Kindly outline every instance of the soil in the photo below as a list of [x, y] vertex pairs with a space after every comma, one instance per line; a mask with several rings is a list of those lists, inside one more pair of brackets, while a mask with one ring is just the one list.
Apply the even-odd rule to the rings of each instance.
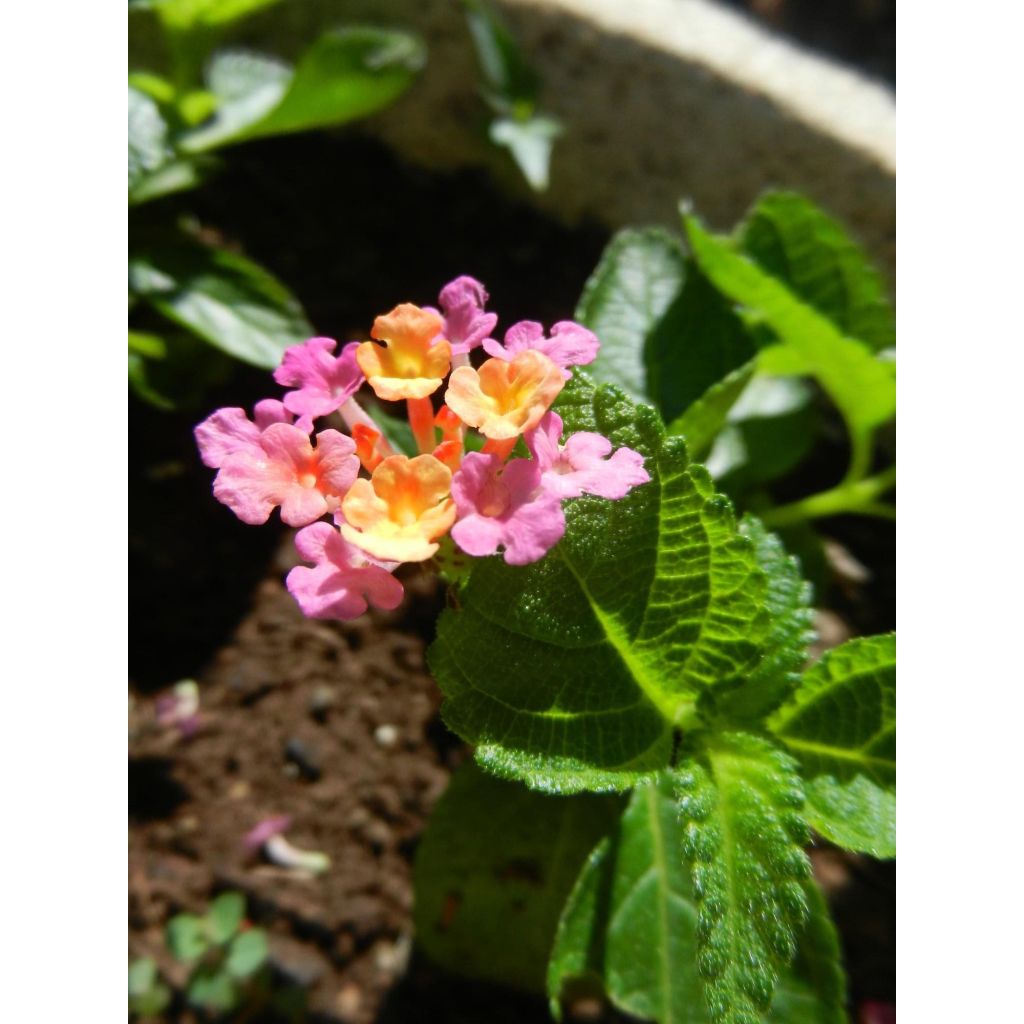
[[[550, 1019], [543, 999], [446, 976], [415, 953], [411, 925], [411, 866], [418, 839], [448, 777], [467, 752], [440, 722], [438, 689], [425, 670], [424, 653], [445, 597], [435, 582], [411, 569], [404, 577], [409, 597], [400, 609], [344, 624], [307, 621], [282, 586], [293, 556], [289, 533], [279, 525], [255, 529], [242, 524], [210, 495], [211, 472], [199, 464], [191, 434], [193, 423], [219, 404], [246, 406], [274, 391], [265, 374], [238, 368], [195, 409], [163, 414], [132, 400], [130, 578], [134, 610], [130, 659], [130, 955], [153, 955], [171, 982], [184, 980], [162, 945], [162, 927], [174, 912], [203, 910], [218, 891], [231, 887], [248, 895], [250, 919], [269, 930], [274, 969], [308, 989], [312, 1020], [343, 1022], [542, 1022]], [[378, 145], [358, 138], [311, 137], [240, 147], [224, 175], [182, 203], [294, 287], [318, 331], [343, 339], [364, 336], [370, 316], [402, 300], [430, 303], [443, 281], [467, 271], [486, 282], [503, 319], [535, 318], [550, 322], [569, 316], [607, 237], [599, 227], [562, 228], [497, 194], [485, 177], [469, 172], [439, 178], [402, 165]], [[894, 868], [821, 847], [813, 853], [842, 933], [855, 1005], [867, 998], [894, 1000]], [[830, 637], [893, 627], [888, 574], [895, 550], [889, 527], [840, 522], [837, 534], [875, 575], [838, 593], [834, 604], [843, 614], [821, 620]], [[318, 878], [304, 878], [246, 856], [242, 838], [261, 818], [289, 814], [294, 844], [330, 854], [332, 869]], [[201, 690], [201, 726], [189, 739], [156, 725], [153, 695], [182, 678], [196, 678]], [[577, 1008], [588, 1019], [619, 1019], [588, 1003]], [[193, 1019], [175, 1006], [166, 1019]]]

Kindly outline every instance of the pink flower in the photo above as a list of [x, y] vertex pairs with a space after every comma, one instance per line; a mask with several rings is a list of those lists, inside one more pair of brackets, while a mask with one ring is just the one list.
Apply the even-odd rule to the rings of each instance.
[[287, 392], [284, 397], [284, 406], [300, 418], [297, 425], [309, 432], [315, 418], [328, 415], [341, 407], [362, 385], [364, 376], [355, 359], [358, 342], [347, 343], [336, 358], [333, 353], [338, 343], [332, 338], [314, 337], [301, 344], [290, 347], [285, 351], [281, 364], [274, 372], [274, 380], [284, 386], [293, 386], [298, 389]]
[[213, 487], [215, 497], [234, 511], [242, 521], [254, 525], [266, 522], [275, 506], [281, 506], [281, 519], [290, 526], [305, 526], [336, 508], [358, 475], [359, 465], [352, 439], [334, 430], [326, 430], [316, 434], [317, 448], [313, 448], [308, 435], [296, 426], [283, 423], [273, 423], [260, 433], [258, 443], [227, 455], [223, 460]]
[[561, 539], [565, 529], [565, 520], [558, 497], [541, 486], [541, 470], [537, 464], [525, 459], [513, 459], [505, 465], [497, 455], [470, 452], [463, 459], [460, 470], [452, 477], [451, 492], [459, 518], [450, 533], [461, 549], [472, 556], [488, 556], [496, 553], [499, 546], [504, 546], [504, 560], [511, 565], [524, 565], [538, 560]]
[[588, 364], [596, 358], [600, 344], [595, 334], [584, 327], [572, 321], [561, 321], [552, 326], [550, 337], [545, 336], [543, 326], [539, 323], [531, 321], [521, 321], [506, 330], [504, 347], [491, 337], [483, 341], [484, 350], [493, 357], [508, 361], [524, 350], [531, 349], [542, 352], [563, 370], [563, 377], [567, 380], [572, 376], [567, 367]]
[[649, 475], [643, 467], [643, 455], [624, 446], [607, 458], [612, 449], [612, 443], [602, 435], [591, 432], [578, 432], [571, 435], [564, 446], [558, 445], [564, 423], [557, 414], [549, 411], [534, 430], [524, 434], [525, 442], [542, 473], [542, 482], [545, 489], [563, 500], [589, 494], [612, 500], [621, 499], [634, 487], [649, 481]]
[[253, 416], [255, 422], [251, 422], [243, 409], [234, 406], [217, 410], [195, 428], [194, 433], [203, 463], [211, 468], [220, 468], [227, 456], [242, 451], [259, 452], [259, 437], [263, 429], [276, 422], [291, 423], [292, 417], [281, 402], [274, 399], [266, 399], [255, 404]]
[[489, 297], [483, 285], [472, 277], [463, 275], [448, 283], [440, 292], [439, 301], [443, 311], [443, 327], [441, 335], [449, 341], [452, 355], [466, 354], [481, 344], [495, 328], [498, 318], [496, 314], [483, 312]]
[[348, 620], [362, 615], [369, 605], [391, 611], [401, 603], [404, 593], [403, 586], [391, 573], [398, 563], [379, 562], [345, 540], [338, 529], [324, 522], [318, 522], [304, 528], [296, 535], [296, 547], [303, 560], [314, 563], [313, 567], [299, 566], [292, 569], [286, 579], [286, 585], [306, 616], [311, 618]]

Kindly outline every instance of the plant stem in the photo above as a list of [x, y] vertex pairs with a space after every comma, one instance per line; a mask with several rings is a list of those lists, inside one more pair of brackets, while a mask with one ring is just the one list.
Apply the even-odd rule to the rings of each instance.
[[895, 519], [895, 507], [875, 500], [894, 486], [896, 479], [896, 468], [892, 467], [882, 473], [866, 479], [843, 483], [836, 487], [783, 506], [767, 511], [760, 517], [767, 527], [776, 528], [808, 520], [845, 513], [854, 513]]

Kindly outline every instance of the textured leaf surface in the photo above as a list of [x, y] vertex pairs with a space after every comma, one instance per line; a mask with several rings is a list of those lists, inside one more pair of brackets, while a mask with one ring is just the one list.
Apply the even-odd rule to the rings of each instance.
[[667, 433], [682, 436], [686, 441], [691, 457], [700, 460], [710, 448], [715, 438], [725, 425], [730, 410], [746, 389], [756, 370], [756, 361], [750, 360], [714, 384], [681, 415], [669, 425]]
[[584, 497], [566, 505], [566, 536], [543, 560], [528, 567], [510, 567], [497, 557], [479, 561], [459, 595], [460, 609], [443, 613], [429, 662], [446, 698], [442, 711], [450, 728], [477, 747], [477, 758], [497, 773], [522, 778], [532, 786], [557, 791], [623, 789], [668, 764], [673, 727], [693, 711], [698, 695], [714, 687], [729, 687], [759, 663], [769, 624], [762, 600], [767, 585], [750, 543], [738, 533], [729, 502], [714, 493], [704, 469], [688, 462], [682, 440], [665, 437], [654, 409], [634, 406], [615, 388], [594, 386], [578, 372], [558, 402], [568, 432], [592, 429], [643, 453], [652, 479], [619, 502]]
[[665, 1024], [704, 1024], [708, 1016], [697, 971], [695, 941], [697, 914], [690, 878], [682, 857], [681, 834], [671, 778], [665, 773], [657, 784], [636, 788], [616, 830], [593, 851], [563, 912], [548, 969], [548, 992], [555, 1009], [565, 979], [590, 974], [599, 978], [612, 1002], [625, 1012]]
[[762, 196], [738, 230], [740, 247], [772, 276], [784, 282], [794, 294], [834, 323], [844, 334], [863, 341], [876, 352], [895, 345], [895, 314], [886, 296], [881, 276], [840, 225], [806, 198], [795, 193], [777, 192]]
[[895, 693], [895, 634], [852, 640], [829, 652], [805, 673], [791, 700], [773, 716], [770, 725], [800, 761], [807, 788], [807, 819], [817, 831], [839, 845], [880, 857], [895, 856]]
[[756, 722], [781, 705], [797, 685], [808, 655], [808, 645], [814, 638], [811, 588], [803, 579], [798, 562], [788, 554], [778, 537], [767, 531], [758, 518], [747, 514], [740, 523], [740, 532], [752, 540], [758, 561], [768, 580], [765, 603], [771, 617], [771, 628], [765, 642], [762, 659], [740, 686], [715, 696], [715, 708], [720, 715], [735, 721]]
[[777, 334], [784, 345], [793, 349], [808, 371], [815, 375], [847, 420], [852, 434], [861, 437], [889, 419], [895, 411], [895, 382], [890, 370], [881, 363], [864, 343], [846, 336], [828, 319], [743, 254], [734, 250], [728, 241], [716, 238], [705, 231], [694, 217], [684, 216], [687, 234], [694, 255], [704, 272], [723, 293], [762, 317]]
[[585, 287], [575, 314], [576, 319], [595, 332], [601, 343], [600, 355], [587, 370], [596, 381], [616, 384], [635, 400], [649, 401], [645, 364], [645, 348], [650, 337], [658, 327], [666, 311], [680, 293], [685, 277], [685, 259], [679, 239], [663, 229], [627, 230], [619, 232], [611, 241]]
[[796, 957], [790, 969], [781, 975], [766, 1020], [780, 1024], [847, 1024], [846, 1003], [846, 978], [842, 965], [838, 934], [830, 916], [824, 896], [813, 881], [807, 881], [804, 888], [809, 908], [809, 916], [800, 938]]
[[291, 293], [265, 270], [245, 258], [227, 251], [184, 241], [146, 247], [132, 253], [129, 260], [129, 288], [164, 315], [231, 355], [265, 369], [277, 366], [286, 347], [306, 340], [313, 332], [298, 303]]
[[[690, 875], [683, 858], [684, 827], [680, 819], [671, 776], [665, 773], [655, 785], [637, 788], [616, 828], [593, 851], [583, 869], [562, 914], [548, 969], [548, 992], [557, 1013], [559, 997], [569, 979], [591, 976], [599, 979], [611, 1002], [622, 1011], [668, 1024], [707, 1024], [710, 1014], [697, 967], [697, 904]], [[812, 914], [800, 936], [797, 957], [791, 969], [783, 970], [766, 1021], [782, 1024], [842, 1024], [845, 989], [836, 936], [822, 896], [811, 880], [803, 885]]]
[[714, 1024], [755, 1024], [770, 1004], [779, 973], [791, 961], [808, 909], [804, 884], [810, 875], [809, 861], [801, 848], [809, 834], [800, 811], [804, 797], [794, 763], [787, 755], [759, 737], [742, 733], [710, 735], [702, 749], [676, 770], [680, 812], [684, 823], [684, 852], [691, 865], [694, 889], [698, 896], [697, 960]]
[[418, 944], [435, 962], [456, 973], [543, 992], [546, 967], [560, 911], [588, 854], [605, 833], [612, 828], [623, 806], [619, 797], [584, 794], [571, 797], [550, 796], [531, 791], [520, 784], [494, 778], [470, 762], [460, 767], [433, 813], [417, 853], [414, 874], [416, 900], [414, 916]]
[[647, 390], [666, 422], [675, 420], [714, 385], [741, 367], [754, 356], [757, 348], [754, 333], [734, 309], [732, 302], [718, 291], [692, 259], [687, 259], [683, 286], [647, 339], [645, 355], [647, 374]]

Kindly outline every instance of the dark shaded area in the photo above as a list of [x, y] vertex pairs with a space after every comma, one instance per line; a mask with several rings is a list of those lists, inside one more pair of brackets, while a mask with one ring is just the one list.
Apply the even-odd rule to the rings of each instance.
[[762, 24], [794, 38], [799, 43], [857, 68], [867, 74], [896, 85], [896, 0], [721, 0], [729, 6], [743, 10]]

